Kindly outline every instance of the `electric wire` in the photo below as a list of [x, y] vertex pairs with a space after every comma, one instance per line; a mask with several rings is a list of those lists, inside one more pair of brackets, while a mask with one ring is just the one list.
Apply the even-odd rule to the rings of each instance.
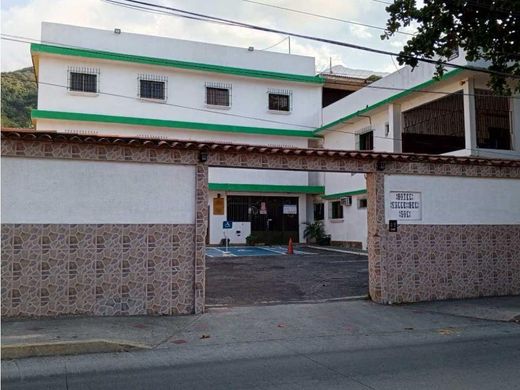
[[[279, 124], [309, 128], [310, 129], [317, 129], [313, 126], [303, 125], [286, 122], [270, 120], [262, 118], [229, 113], [219, 111], [217, 112], [211, 110], [200, 108], [181, 105], [166, 102], [160, 104], [181, 108], [199, 111], [208, 112], [215, 114], [251, 119]], [[29, 38], [6, 34], [2, 34], [2, 39], [12, 41], [29, 44], [33, 42], [9, 37], [16, 37], [27, 39], [30, 39], [41, 42], [53, 43], [52, 42], [37, 40], [33, 38]], [[97, 93], [101, 95], [105, 95], [133, 100], [138, 99], [136, 96], [132, 96], [99, 91]], [[325, 129], [323, 131], [347, 134], [356, 136], [361, 133], [354, 131], [348, 131], [337, 129]], [[388, 87], [369, 85], [367, 85], [362, 88], [372, 88], [399, 91], [406, 91], [407, 89], [392, 87]], [[412, 92], [427, 93], [446, 95], [451, 95], [456, 92], [438, 91], [416, 90]], [[68, 89], [70, 86], [46, 82], [38, 80], [37, 84], [39, 84]], [[380, 136], [374, 134], [373, 137], [390, 141], [403, 141], [403, 139], [394, 137]], [[510, 153], [505, 153], [494, 151], [486, 152], [511, 157]], [[477, 96], [490, 96], [485, 94], [468, 94], [458, 92], [462, 95]], [[465, 150], [481, 152], [481, 149], [473, 149], [465, 148], [457, 150]], [[520, 97], [513, 97], [505, 95], [497, 95], [501, 97], [520, 99]], [[341, 121], [336, 125], [345, 124], [349, 124], [348, 121], [342, 122]], [[360, 115], [356, 117], [366, 117], [370, 118], [370, 116]], [[422, 143], [428, 146], [428, 143]], [[4, 35], [10, 35], [7, 37]]]
[[[386, 31], [386, 28], [369, 24], [338, 18], [326, 15], [318, 14], [307, 11], [300, 10], [267, 3], [262, 2], [253, 0], [239, 0], [241, 1], [254, 4], [273, 8], [295, 13], [311, 16], [328, 20], [340, 22], [359, 26]], [[413, 36], [413, 33], [401, 32], [397, 33], [409, 36]]]
[[[211, 16], [195, 12], [188, 11], [180, 9], [137, 0], [124, 0], [126, 3], [137, 4], [144, 6], [166, 10], [184, 14], [231, 24], [235, 26], [244, 28], [296, 37], [319, 42], [365, 51], [377, 54], [400, 56], [400, 54], [381, 49], [377, 49], [360, 45], [323, 38], [266, 27], [256, 25], [248, 23], [239, 22], [229, 19]], [[416, 60], [422, 62], [449, 67], [470, 70], [483, 73], [492, 74], [503, 77], [507, 77], [516, 79], [520, 79], [520, 75], [516, 75], [472, 66], [449, 63], [444, 61], [407, 55], [404, 55], [400, 57]], [[108, 3], [117, 5], [118, 2], [111, 0], [103, 0]], [[178, 14], [171, 14], [178, 17]]]

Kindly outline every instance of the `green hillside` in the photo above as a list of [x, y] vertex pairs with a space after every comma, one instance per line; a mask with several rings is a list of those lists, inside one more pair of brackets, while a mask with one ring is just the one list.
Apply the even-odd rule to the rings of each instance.
[[33, 68], [31, 67], [11, 72], [1, 72], [1, 117], [2, 127], [31, 127], [31, 109], [36, 108], [37, 102], [37, 88]]

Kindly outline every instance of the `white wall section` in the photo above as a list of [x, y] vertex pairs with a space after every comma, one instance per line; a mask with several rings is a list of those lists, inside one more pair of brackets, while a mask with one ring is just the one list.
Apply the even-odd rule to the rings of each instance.
[[389, 209], [390, 191], [400, 191], [421, 192], [422, 210], [422, 217], [420, 221], [400, 221], [399, 224], [432, 224], [444, 225], [477, 224], [481, 225], [488, 224], [520, 224], [520, 180], [510, 179], [469, 178], [404, 175], [385, 175], [385, 221], [389, 220]]
[[146, 223], [193, 224], [195, 220], [195, 168], [190, 166], [112, 162], [36, 159], [2, 157], [2, 198], [1, 203], [2, 223], [82, 224], [87, 223]]

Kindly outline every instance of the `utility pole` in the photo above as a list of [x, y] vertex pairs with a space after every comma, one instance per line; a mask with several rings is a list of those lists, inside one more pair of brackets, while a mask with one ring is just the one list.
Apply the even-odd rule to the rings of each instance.
[[291, 54], [291, 36], [288, 36], [288, 46], [289, 54]]

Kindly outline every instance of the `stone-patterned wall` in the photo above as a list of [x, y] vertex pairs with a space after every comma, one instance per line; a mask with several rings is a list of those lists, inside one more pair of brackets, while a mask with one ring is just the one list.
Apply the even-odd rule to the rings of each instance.
[[51, 316], [69, 314], [104, 315], [188, 314], [194, 313], [194, 270], [193, 265], [195, 250], [194, 235], [195, 225], [80, 225], [2, 224], [2, 290], [1, 294], [2, 316], [10, 317], [27, 316]]
[[411, 302], [487, 296], [514, 295], [520, 294], [520, 225], [400, 225], [397, 232], [388, 232], [386, 227], [380, 236], [382, 265], [381, 269], [381, 295], [375, 295], [376, 300], [385, 303]]
[[372, 300], [382, 303], [399, 303], [488, 296], [511, 295], [520, 295], [520, 225], [399, 225], [397, 232], [389, 232], [385, 222], [384, 177], [382, 173], [367, 174], [368, 210], [369, 290]]

